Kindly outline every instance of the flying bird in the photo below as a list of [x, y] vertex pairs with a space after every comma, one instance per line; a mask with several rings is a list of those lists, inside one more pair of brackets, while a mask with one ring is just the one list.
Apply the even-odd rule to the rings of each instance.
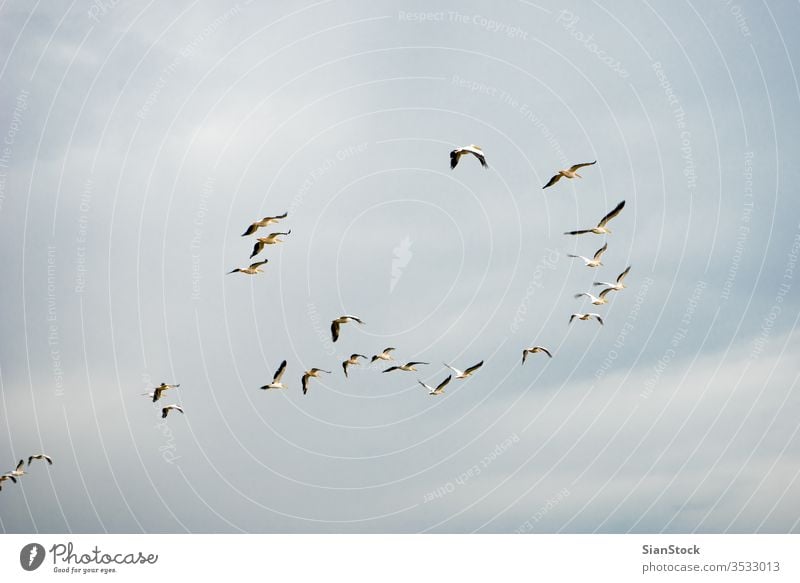
[[340, 325], [354, 321], [360, 324], [365, 324], [362, 320], [357, 317], [350, 315], [345, 315], [337, 318], [332, 321], [331, 326], [332, 339], [334, 343], [338, 340], [339, 336], [340, 329]]
[[482, 150], [478, 145], [471, 144], [471, 145], [454, 149], [450, 153], [450, 166], [453, 170], [457, 165], [461, 156], [468, 154], [472, 154], [479, 160], [482, 167], [486, 168], [488, 167]]
[[594, 286], [605, 286], [614, 291], [620, 291], [626, 287], [623, 282], [625, 277], [629, 272], [632, 266], [628, 266], [616, 279], [616, 283], [602, 282], [594, 282]]
[[577, 172], [580, 168], [596, 164], [596, 160], [592, 162], [576, 164], [567, 169], [558, 171], [558, 173], [553, 176], [543, 188], [543, 190], [553, 185], [563, 177], [568, 179], [579, 178], [583, 178]]
[[162, 408], [162, 418], [167, 418], [169, 412], [173, 410], [180, 412], [181, 414], [185, 414], [183, 410], [180, 406], [176, 405], [169, 405]]
[[381, 354], [373, 355], [371, 358], [371, 362], [375, 362], [377, 360], [390, 361], [394, 360], [390, 353], [396, 349], [393, 347], [388, 347], [383, 350]]
[[284, 214], [275, 216], [265, 217], [258, 221], [252, 223], [242, 235], [243, 236], [247, 236], [252, 234], [256, 232], [259, 228], [267, 226], [271, 224], [279, 222], [279, 220], [286, 218], [288, 215], [287, 211]]
[[258, 238], [255, 244], [252, 252], [250, 256], [251, 259], [261, 252], [264, 249], [265, 245], [270, 245], [280, 243], [284, 241], [278, 237], [284, 235], [288, 235], [291, 233], [291, 229], [286, 232], [275, 232], [271, 233], [266, 237], [262, 237]]
[[588, 297], [593, 305], [602, 305], [608, 302], [606, 295], [614, 289], [608, 288], [599, 293], [599, 298], [590, 293], [586, 292], [578, 294], [574, 294], [576, 299], [584, 296]]
[[31, 463], [34, 459], [38, 460], [42, 460], [43, 459], [47, 461], [49, 466], [50, 465], [54, 464], [53, 463], [52, 459], [48, 456], [44, 454], [37, 454], [29, 456], [28, 461], [28, 465], [29, 467]]
[[260, 388], [264, 390], [271, 389], [283, 389], [288, 388], [280, 381], [285, 371], [287, 365], [287, 361], [283, 360], [274, 374], [272, 382], [268, 384], [261, 387]]
[[348, 367], [352, 365], [358, 365], [358, 358], [367, 358], [366, 356], [359, 354], [352, 354], [348, 359], [341, 363], [346, 377], [348, 377]]
[[397, 366], [393, 366], [386, 369], [381, 372], [385, 373], [397, 370], [408, 371], [417, 371], [414, 365], [427, 365], [430, 363], [424, 362], [412, 361], [414, 362], [409, 362], [403, 365]]
[[579, 255], [567, 254], [568, 257], [573, 258], [579, 258], [583, 260], [586, 267], [595, 268], [603, 264], [600, 258], [607, 249], [608, 246], [606, 242], [601, 248], [597, 250], [592, 259]]
[[532, 346], [534, 347], [524, 349], [522, 355], [522, 364], [524, 364], [526, 360], [528, 354], [533, 354], [541, 352], [545, 354], [552, 359], [552, 353], [547, 349], [541, 346]]
[[418, 380], [418, 383], [424, 387], [429, 390], [429, 395], [441, 395], [444, 391], [444, 387], [451, 381], [452, 375], [450, 375], [441, 382], [438, 386], [434, 388], [421, 381]]
[[594, 318], [603, 326], [603, 321], [600, 315], [595, 313], [573, 313], [570, 317], [569, 321], [570, 325], [575, 318], [585, 321]]
[[307, 392], [309, 379], [313, 377], [315, 378], [319, 377], [319, 373], [323, 372], [328, 374], [332, 371], [328, 371], [316, 368], [312, 368], [304, 373], [302, 377], [302, 389], [304, 396]]
[[147, 395], [152, 397], [152, 402], [158, 401], [161, 397], [163, 392], [169, 389], [178, 388], [181, 384], [170, 385], [163, 382], [158, 386], [154, 389], [152, 393], [148, 393]]
[[443, 362], [444, 365], [455, 373], [457, 379], [465, 379], [472, 375], [474, 372], [482, 366], [484, 362], [482, 361], [468, 368], [464, 371], [461, 371]]
[[252, 263], [248, 267], [244, 268], [235, 268], [227, 274], [237, 273], [237, 272], [250, 275], [254, 275], [258, 273], [263, 273], [263, 270], [259, 267], [267, 263], [268, 263], [268, 259], [264, 259], [264, 260]]
[[0, 475], [0, 490], [2, 490], [2, 482], [9, 479], [14, 483], [16, 484], [17, 482], [16, 478], [10, 474], [2, 474], [4, 475]]
[[589, 233], [600, 234], [610, 234], [612, 231], [605, 226], [608, 222], [619, 214], [625, 205], [625, 201], [623, 200], [599, 222], [597, 226], [590, 229], [566, 232], [563, 234], [572, 235], [577, 235]]
[[23, 459], [20, 459], [15, 469], [7, 473], [8, 477], [18, 478], [22, 476], [26, 473], [24, 470], [25, 463]]

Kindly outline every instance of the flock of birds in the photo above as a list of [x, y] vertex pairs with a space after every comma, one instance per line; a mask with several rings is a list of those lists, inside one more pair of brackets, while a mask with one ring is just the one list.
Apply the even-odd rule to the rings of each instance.
[[[608, 304], [609, 293], [622, 291], [625, 287], [624, 280], [632, 267], [628, 266], [613, 282], [597, 281], [592, 285], [605, 287], [597, 296], [589, 292], [575, 293], [575, 298], [587, 297], [593, 306]], [[483, 360], [463, 370], [443, 363], [451, 373], [434, 387], [418, 379], [418, 383], [427, 390], [430, 396], [443, 395], [445, 387], [454, 379], [463, 380], [469, 378], [485, 364]], [[607, 235], [612, 233], [607, 224], [622, 211], [625, 205], [624, 200], [599, 221], [595, 227], [564, 232], [565, 236], [590, 234]], [[450, 153], [451, 169], [455, 168], [464, 155], [473, 155], [484, 168], [488, 168], [485, 156], [481, 148], [475, 144], [455, 149]], [[261, 253], [267, 245], [274, 245], [284, 241], [279, 237], [291, 235], [290, 230], [270, 232], [267, 236], [257, 238], [250, 256], [250, 260]], [[366, 325], [362, 319], [353, 315], [342, 315], [332, 320], [330, 330], [333, 344], [339, 340], [343, 325], [351, 324]], [[592, 165], [596, 162], [577, 164], [554, 175], [543, 188], [550, 188], [562, 178], [570, 179], [582, 178], [577, 171], [581, 168]], [[288, 388], [283, 379], [287, 366], [287, 361], [283, 360], [275, 372], [271, 381], [259, 388], [263, 390], [279, 390]], [[289, 215], [285, 214], [265, 217], [251, 224], [241, 236], [249, 236], [257, 233], [259, 229], [278, 223]], [[597, 268], [603, 265], [601, 258], [608, 248], [607, 242], [590, 257], [569, 254], [571, 258], [581, 259], [587, 268]], [[333, 374], [330, 370], [314, 367], [305, 371], [300, 379], [303, 395], [308, 393], [310, 380], [323, 374]], [[156, 403], [169, 391], [180, 388], [180, 384], [168, 384], [163, 382], [150, 391], [142, 394]], [[388, 373], [398, 371], [417, 372], [417, 367], [431, 364], [421, 361], [409, 361], [402, 364], [392, 364], [381, 372]], [[20, 460], [15, 469], [0, 476], [0, 491], [5, 480], [14, 483], [26, 474], [24, 460]], [[238, 273], [248, 275], [263, 273], [261, 267], [268, 263], [268, 258], [253, 262], [247, 267], [233, 269], [228, 274]], [[368, 358], [371, 364], [378, 362], [395, 363], [394, 347], [388, 347]], [[543, 354], [552, 359], [553, 353], [543, 346], [536, 345], [522, 349], [522, 365], [530, 355]], [[354, 353], [340, 364], [347, 379], [349, 367], [360, 365], [360, 359], [367, 360], [367, 355]], [[569, 321], [596, 319], [602, 326], [603, 320], [599, 314], [591, 312], [571, 314]], [[175, 403], [161, 407], [161, 417], [165, 419], [173, 411], [184, 414], [183, 408]], [[35, 454], [28, 457], [28, 467], [35, 460], [45, 460], [52, 466], [53, 460], [45, 454]]]
[[[483, 360], [463, 371], [443, 362], [450, 374], [434, 387], [418, 379], [418, 383], [432, 396], [441, 395], [453, 378], [461, 380], [469, 378], [484, 365]], [[593, 286], [605, 286], [597, 296], [589, 292], [575, 293], [575, 298], [587, 297], [593, 305], [605, 305], [611, 292], [618, 292], [625, 288], [624, 280], [632, 267], [628, 266], [613, 282], [594, 282]], [[612, 233], [607, 224], [622, 211], [625, 205], [624, 199], [592, 228], [566, 231], [565, 235], [581, 235], [588, 234], [607, 235]], [[468, 155], [474, 156], [484, 168], [489, 168], [483, 151], [478, 145], [472, 145], [456, 148], [450, 152], [450, 168], [455, 169], [462, 157]], [[252, 259], [261, 253], [267, 245], [282, 243], [281, 236], [291, 235], [290, 229], [286, 231], [274, 231], [263, 237], [257, 237], [250, 258]], [[333, 344], [338, 341], [344, 325], [354, 323], [365, 326], [363, 319], [353, 315], [343, 315], [331, 320], [331, 337]], [[553, 175], [543, 189], [551, 187], [563, 178], [567, 179], [582, 178], [577, 170], [597, 163], [593, 162], [576, 164]], [[243, 237], [256, 234], [259, 229], [278, 223], [287, 218], [288, 212], [279, 215], [268, 216], [254, 222], [242, 233]], [[263, 390], [279, 390], [288, 388], [283, 379], [287, 366], [287, 361], [283, 359], [273, 376], [272, 381], [259, 388]], [[568, 254], [569, 258], [580, 258], [589, 269], [603, 266], [601, 259], [608, 248], [607, 242], [590, 257]], [[315, 367], [305, 370], [300, 380], [303, 394], [307, 394], [311, 379], [319, 378], [321, 374], [332, 374], [331, 370]], [[246, 275], [255, 275], [263, 273], [262, 267], [268, 263], [269, 258], [252, 262], [249, 266], [232, 269], [228, 274], [238, 273]], [[384, 369], [383, 374], [397, 371], [418, 372], [416, 367], [431, 364], [423, 361], [410, 361], [403, 364], [394, 364]], [[552, 359], [553, 353], [543, 346], [536, 345], [522, 349], [522, 365], [530, 355], [543, 354]], [[349, 379], [348, 368], [360, 365], [359, 359], [368, 359], [364, 354], [354, 353], [341, 363], [345, 377]], [[172, 385], [163, 383], [144, 395], [157, 402], [167, 390], [178, 388], [178, 384]], [[369, 358], [371, 364], [379, 361], [394, 362], [394, 347], [388, 347]], [[569, 321], [570, 325], [575, 319], [584, 321], [595, 319], [603, 326], [602, 315], [592, 312], [571, 314]], [[161, 408], [162, 418], [166, 418], [171, 411], [185, 412], [180, 406], [173, 404]]]
[[[27, 474], [25, 470], [25, 459], [20, 459], [15, 469], [1, 475], [0, 476], [0, 489], [1, 491], [3, 482], [9, 480], [16, 485], [18, 479]], [[53, 462], [50, 456], [43, 454], [36, 454], [29, 456], [27, 464], [29, 468], [33, 460], [44, 460], [48, 462], [48, 465], [52, 465]]]

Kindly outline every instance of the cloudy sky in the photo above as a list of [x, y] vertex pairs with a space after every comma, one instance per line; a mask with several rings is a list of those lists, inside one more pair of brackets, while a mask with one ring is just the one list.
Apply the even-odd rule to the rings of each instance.
[[[800, 397], [796, 356], [800, 350], [800, 207], [798, 196], [798, 5], [751, 1], [702, 3], [486, 2], [123, 2], [100, 0], [56, 4], [11, 0], [0, 3], [0, 239], [4, 277], [0, 290], [0, 448], [7, 470], [32, 453], [46, 452], [56, 463], [33, 465], [17, 486], [4, 481], [0, 499], [0, 530], [13, 532], [800, 532]], [[263, 275], [225, 274], [248, 264], [254, 239], [239, 236], [253, 220], [285, 212], [285, 243], [267, 248]], [[612, 224], [603, 266], [593, 270], [567, 254], [592, 255], [604, 236], [567, 237], [563, 231], [592, 226], [622, 199], [627, 206]], [[430, 362], [417, 372], [381, 373], [382, 366], [361, 364], [345, 379], [340, 363], [353, 352], [371, 355], [393, 346], [397, 360]], [[572, 297], [630, 266], [627, 287], [598, 308]], [[416, 380], [436, 384], [447, 376], [444, 361], [462, 369], [483, 359], [486, 363], [470, 380], [453, 380], [441, 397], [429, 397]], [[471, 142], [485, 149], [488, 171], [470, 156], [450, 171], [448, 151]], [[579, 178], [541, 189], [557, 169], [597, 159]], [[338, 343], [330, 342], [330, 320], [349, 312], [367, 323], [345, 325]], [[182, 384], [156, 405], [140, 395], [162, 381]], [[285, 358], [287, 391], [259, 391]], [[331, 370], [302, 395], [299, 377], [311, 366]], [[555, 356], [534, 355], [521, 367], [521, 350], [533, 344], [547, 345]], [[575, 311], [598, 311], [606, 323], [567, 321]], [[173, 402], [187, 411], [161, 420], [160, 407]]]

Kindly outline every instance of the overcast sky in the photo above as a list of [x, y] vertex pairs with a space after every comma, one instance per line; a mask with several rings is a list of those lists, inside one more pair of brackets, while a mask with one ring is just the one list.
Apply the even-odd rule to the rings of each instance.
[[[47, 452], [56, 463], [35, 462], [18, 484], [2, 483], [0, 530], [15, 532], [800, 532], [800, 393], [798, 387], [800, 255], [799, 148], [797, 4], [756, 2], [670, 3], [520, 2], [153, 2], [77, 1], [69, 5], [12, 0], [0, 3], [0, 239], [4, 277], [0, 290], [0, 448], [7, 470], [32, 453]], [[263, 275], [225, 274], [248, 263], [254, 240], [239, 236], [257, 218], [284, 213], [284, 243], [266, 248]], [[428, 361], [416, 374], [363, 363], [344, 377], [340, 363], [352, 353], [375, 354], [392, 345], [397, 361]], [[614, 277], [631, 264], [626, 288], [601, 307], [572, 297]], [[452, 380], [441, 397], [429, 397], [416, 380], [435, 385], [448, 375], [444, 362], [462, 369], [483, 359], [486, 364], [468, 380]], [[607, 235], [564, 236], [566, 230], [591, 227], [621, 200], [627, 204]], [[472, 142], [484, 148], [488, 171], [470, 156], [450, 171], [448, 151]], [[597, 159], [579, 178], [541, 188], [558, 169]], [[338, 343], [330, 343], [330, 320], [353, 313], [367, 323], [344, 325]], [[259, 391], [285, 358], [287, 391]], [[163, 381], [182, 385], [156, 404], [140, 395]], [[592, 255], [606, 241], [604, 266], [592, 270], [567, 254]], [[299, 378], [311, 366], [331, 370], [302, 393]], [[534, 355], [520, 366], [523, 347], [544, 344], [555, 356]], [[576, 311], [599, 311], [606, 322], [567, 320]], [[174, 402], [185, 408], [162, 421], [160, 407]]]

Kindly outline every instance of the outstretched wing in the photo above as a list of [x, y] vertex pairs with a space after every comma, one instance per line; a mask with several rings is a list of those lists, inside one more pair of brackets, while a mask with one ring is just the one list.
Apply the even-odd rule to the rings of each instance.
[[307, 373], [302, 376], [302, 391], [304, 395], [306, 394], [308, 389], [308, 384], [309, 376]]
[[629, 272], [632, 266], [628, 266], [617, 278], [616, 282], [618, 284], [622, 283], [623, 279], [626, 277]]
[[331, 325], [332, 342], [336, 342], [337, 341], [339, 336], [340, 326], [338, 322], [337, 321], [333, 321]]
[[485, 157], [482, 153], [473, 149], [468, 150], [479, 160], [482, 167], [486, 168], [488, 167], [486, 162]]
[[557, 182], [558, 182], [561, 177], [561, 174], [557, 174], [553, 176], [543, 188], [544, 189], [545, 189], [553, 185]]
[[593, 232], [590, 228], [589, 230], [579, 230], [567, 232], [564, 232], [565, 235], [579, 235]]
[[466, 369], [464, 372], [465, 376], [470, 374], [481, 367], [484, 363], [484, 361], [480, 361], [480, 362]]
[[250, 235], [254, 233], [258, 230], [259, 226], [259, 222], [254, 222], [256, 223], [251, 224], [241, 236], [246, 236]]
[[451, 169], [453, 169], [457, 166], [460, 156], [460, 151], [457, 149], [450, 152], [450, 165]]
[[254, 246], [252, 252], [250, 256], [251, 259], [262, 251], [265, 245], [266, 244], [261, 241], [257, 241]]
[[570, 172], [574, 172], [583, 167], [584, 167], [596, 164], [596, 159], [595, 161], [588, 163], [582, 163], [576, 164], [570, 167]]
[[451, 381], [452, 377], [452, 375], [450, 375], [445, 379], [436, 387], [435, 392], [441, 392], [447, 384]]
[[285, 371], [287, 365], [287, 361], [283, 360], [279, 367], [276, 371], [273, 378], [273, 383], [281, 382], [280, 381]]
[[609, 221], [618, 215], [625, 206], [625, 201], [623, 200], [611, 211], [602, 219], [598, 225], [598, 227], [602, 227], [606, 225]]
[[597, 250], [593, 257], [595, 261], [599, 260], [602, 255], [607, 249], [607, 243], [605, 243], [604, 246]]

